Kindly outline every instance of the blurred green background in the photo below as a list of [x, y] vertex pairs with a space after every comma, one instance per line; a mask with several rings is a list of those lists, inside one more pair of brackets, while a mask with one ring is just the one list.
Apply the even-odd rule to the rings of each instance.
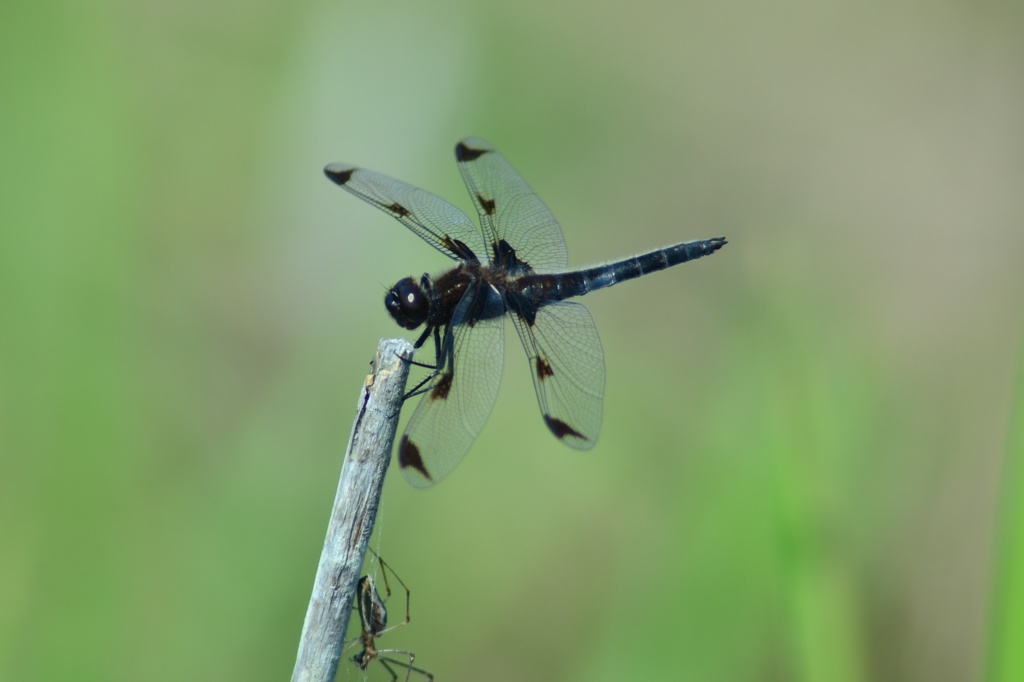
[[[359, 390], [379, 338], [401, 334], [381, 306], [385, 288], [401, 277], [444, 268], [447, 262], [396, 223], [327, 182], [320, 170], [327, 162], [355, 162], [428, 189], [470, 210], [451, 152], [459, 137], [479, 134], [500, 148], [563, 223], [572, 265], [590, 264], [685, 240], [726, 234], [731, 244], [713, 257], [586, 298], [604, 340], [608, 378], [602, 439], [586, 454], [560, 446], [541, 425], [526, 365], [510, 331], [503, 387], [490, 423], [459, 470], [431, 491], [415, 492], [392, 470], [374, 544], [412, 590], [413, 623], [388, 638], [442, 680], [920, 680], [1021, 679], [1021, 572], [1014, 560], [1021, 433], [1013, 437], [1024, 285], [1024, 6], [1015, 2], [808, 3], [532, 2], [87, 2], [6, 0], [0, 16], [0, 680], [281, 680], [289, 675]], [[338, 679], [363, 678], [346, 662]]]

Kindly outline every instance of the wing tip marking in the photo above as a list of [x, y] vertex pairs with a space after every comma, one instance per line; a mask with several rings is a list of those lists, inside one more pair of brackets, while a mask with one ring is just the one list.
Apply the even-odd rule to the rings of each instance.
[[427, 471], [423, 462], [419, 447], [409, 440], [408, 435], [403, 435], [399, 448], [399, 463], [402, 471], [413, 470], [420, 475], [425, 478], [427, 482], [433, 482], [433, 479]]
[[327, 178], [339, 185], [344, 185], [348, 183], [356, 169], [354, 168], [347, 168], [333, 164], [324, 168], [324, 173]]
[[484, 154], [485, 154], [492, 150], [484, 149], [478, 149], [470, 147], [463, 142], [459, 142], [456, 146], [456, 158], [458, 162], [467, 162], [475, 160]]
[[591, 440], [589, 439], [562, 420], [548, 415], [543, 415], [544, 420], [549, 429], [560, 440], [564, 440], [568, 437], [573, 437], [588, 442]]

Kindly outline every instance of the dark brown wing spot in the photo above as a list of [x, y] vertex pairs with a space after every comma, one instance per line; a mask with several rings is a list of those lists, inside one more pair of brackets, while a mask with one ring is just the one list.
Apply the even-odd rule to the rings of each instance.
[[549, 363], [542, 357], [539, 356], [535, 358], [535, 369], [538, 380], [543, 381], [548, 377], [554, 376], [553, 370]]
[[387, 210], [391, 212], [400, 217], [405, 217], [411, 215], [410, 211], [400, 204], [396, 202], [384, 207]]
[[399, 460], [400, 466], [403, 470], [409, 468], [413, 469], [430, 482], [432, 478], [426, 470], [418, 447], [410, 441], [407, 435], [403, 435], [399, 448]]
[[519, 258], [514, 248], [505, 240], [502, 239], [491, 244], [493, 259], [494, 264], [513, 270], [522, 271], [532, 271], [530, 264]]
[[442, 246], [459, 258], [463, 260], [478, 260], [475, 254], [462, 240], [453, 239], [448, 235], [444, 235], [441, 241]]
[[438, 399], [443, 400], [447, 399], [452, 383], [452, 374], [446, 373], [441, 375], [431, 391], [429, 398], [432, 400]]
[[338, 170], [334, 170], [329, 167], [324, 169], [325, 175], [334, 182], [339, 185], [344, 185], [349, 182], [355, 169]]
[[544, 420], [549, 429], [553, 432], [556, 437], [562, 440], [568, 436], [572, 436], [584, 440], [589, 440], [562, 420], [546, 415], [544, 415]]
[[483, 150], [471, 148], [460, 142], [456, 147], [456, 158], [458, 162], [466, 162], [473, 161], [489, 151], [485, 149]]
[[487, 199], [478, 193], [477, 198], [481, 206], [488, 215], [494, 215], [496, 207], [494, 199]]

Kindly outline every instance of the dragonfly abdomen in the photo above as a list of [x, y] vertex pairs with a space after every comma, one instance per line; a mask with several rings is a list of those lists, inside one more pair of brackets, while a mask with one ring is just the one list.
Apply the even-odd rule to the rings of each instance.
[[509, 290], [521, 294], [537, 306], [578, 296], [647, 274], [661, 270], [714, 253], [727, 243], [724, 237], [706, 240], [699, 240], [675, 245], [613, 263], [560, 274], [536, 274], [526, 276], [508, 283]]

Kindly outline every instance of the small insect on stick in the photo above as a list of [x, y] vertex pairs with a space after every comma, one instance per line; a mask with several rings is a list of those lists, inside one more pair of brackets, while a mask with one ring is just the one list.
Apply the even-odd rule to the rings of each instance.
[[[415, 658], [414, 651], [390, 648], [384, 649], [377, 648], [376, 639], [386, 633], [410, 623], [410, 591], [402, 580], [386, 562], [372, 550], [368, 548], [380, 566], [386, 593], [385, 599], [381, 599], [372, 577], [368, 574], [360, 578], [357, 587], [357, 606], [361, 624], [361, 633], [346, 650], [350, 649], [357, 644], [362, 643], [362, 651], [354, 655], [353, 660], [361, 670], [366, 670], [371, 661], [376, 660], [390, 673], [393, 682], [398, 680], [398, 675], [391, 665], [406, 669], [405, 681], [408, 682], [410, 675], [414, 671], [432, 681], [434, 677], [432, 673], [413, 665]], [[405, 617], [403, 621], [388, 627], [385, 603], [392, 595], [387, 575], [389, 571], [405, 591]], [[383, 655], [386, 654], [408, 656], [408, 661], [400, 660]]]

